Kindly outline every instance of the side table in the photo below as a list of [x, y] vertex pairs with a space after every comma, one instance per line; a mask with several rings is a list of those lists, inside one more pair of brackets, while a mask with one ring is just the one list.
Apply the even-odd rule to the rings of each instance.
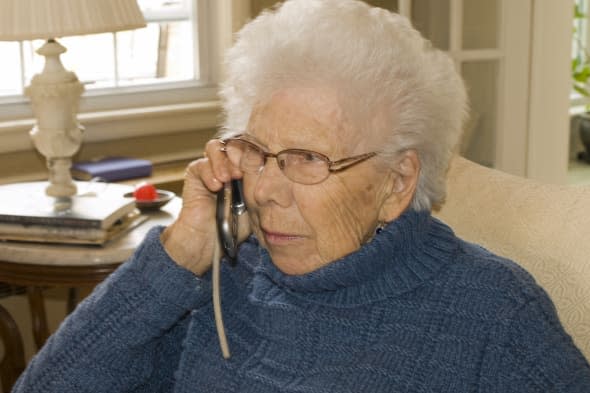
[[[12, 285], [26, 287], [32, 321], [34, 342], [38, 348], [42, 347], [49, 335], [43, 295], [43, 287], [61, 287], [72, 288], [88, 285], [95, 285], [101, 282], [121, 264], [129, 258], [151, 228], [158, 225], [169, 225], [177, 216], [181, 207], [181, 199], [176, 197], [159, 210], [145, 213], [148, 219], [101, 246], [91, 245], [80, 245], [0, 241], [0, 281]], [[71, 290], [67, 309], [72, 310], [77, 302], [75, 291]], [[5, 312], [2, 307], [0, 315]], [[0, 330], [6, 329], [3, 325]]]

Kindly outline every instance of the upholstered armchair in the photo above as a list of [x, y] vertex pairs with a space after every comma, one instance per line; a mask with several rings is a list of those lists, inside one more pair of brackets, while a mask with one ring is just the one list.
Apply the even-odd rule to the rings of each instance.
[[460, 237], [479, 244], [500, 255], [508, 257], [528, 270], [548, 293], [553, 300], [563, 324], [585, 356], [590, 360], [590, 187], [549, 185], [514, 176], [478, 165], [458, 156], [452, 163], [448, 176], [448, 193], [446, 202], [435, 215], [451, 226]]

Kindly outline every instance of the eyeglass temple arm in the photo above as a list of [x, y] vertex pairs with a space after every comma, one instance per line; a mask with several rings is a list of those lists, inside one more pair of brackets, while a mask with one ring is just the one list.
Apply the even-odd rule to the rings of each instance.
[[337, 161], [331, 162], [330, 167], [330, 171], [334, 172], [337, 171], [343, 170], [357, 164], [362, 162], [376, 155], [378, 152], [371, 152], [356, 156], [343, 159]]

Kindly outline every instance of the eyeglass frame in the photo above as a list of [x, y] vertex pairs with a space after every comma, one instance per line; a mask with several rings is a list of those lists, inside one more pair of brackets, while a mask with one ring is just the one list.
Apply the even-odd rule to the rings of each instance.
[[[375, 156], [381, 152], [375, 151], [361, 154], [333, 161], [326, 155], [315, 151], [304, 149], [292, 148], [282, 150], [276, 153], [273, 153], [265, 150], [260, 146], [249, 140], [244, 138], [244, 134], [239, 134], [234, 136], [220, 140], [224, 146], [221, 147], [221, 151], [227, 152], [226, 143], [230, 141], [235, 140], [253, 146], [256, 150], [261, 152], [263, 159], [262, 164], [259, 169], [259, 171], [265, 167], [268, 157], [274, 158], [277, 160], [277, 164], [282, 173], [288, 178], [296, 183], [308, 185], [318, 184], [326, 180], [331, 173], [343, 171], [366, 160]], [[287, 152], [308, 153], [321, 158], [328, 166], [328, 172], [326, 176], [317, 182], [307, 183], [298, 182], [290, 178], [284, 171], [284, 167], [281, 167], [278, 161], [278, 156]]]

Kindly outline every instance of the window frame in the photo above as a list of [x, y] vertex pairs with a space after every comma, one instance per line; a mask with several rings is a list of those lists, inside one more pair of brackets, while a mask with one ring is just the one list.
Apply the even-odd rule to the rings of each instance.
[[[118, 87], [86, 91], [81, 98], [78, 119], [85, 128], [84, 143], [102, 141], [147, 135], [162, 134], [199, 129], [210, 129], [217, 126], [220, 106], [217, 96], [217, 87], [220, 80], [221, 55], [231, 43], [233, 33], [249, 15], [249, 6], [239, 5], [244, 0], [191, 0], [197, 38], [194, 42], [195, 53], [198, 53], [199, 80], [174, 82], [166, 82], [150, 85]], [[33, 149], [28, 133], [35, 123], [30, 102], [24, 95], [0, 97], [0, 154]]]

